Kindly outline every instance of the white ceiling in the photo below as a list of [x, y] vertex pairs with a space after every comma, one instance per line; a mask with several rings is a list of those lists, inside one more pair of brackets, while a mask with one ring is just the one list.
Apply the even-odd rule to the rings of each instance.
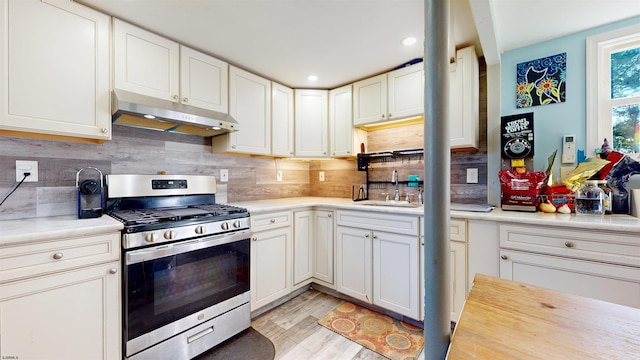
[[[206, 52], [230, 63], [293, 88], [333, 88], [388, 70], [413, 59], [423, 57], [423, 0], [75, 0], [84, 4], [199, 50]], [[502, 52], [640, 14], [640, 0], [451, 0], [451, 32], [454, 44], [459, 48], [475, 44], [478, 55], [486, 54], [488, 63], [497, 62]], [[411, 48], [402, 47], [401, 40], [407, 36], [415, 36], [419, 41]], [[315, 83], [306, 79], [311, 73], [320, 77]]]

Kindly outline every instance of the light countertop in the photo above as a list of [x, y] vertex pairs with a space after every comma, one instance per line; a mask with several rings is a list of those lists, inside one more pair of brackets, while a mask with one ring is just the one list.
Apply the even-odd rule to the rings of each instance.
[[123, 224], [105, 214], [99, 218], [87, 219], [79, 219], [75, 216], [69, 215], [63, 216], [32, 218], [0, 221], [0, 247], [9, 245], [46, 240], [53, 240], [63, 238], [81, 237], [112, 232], [118, 232], [123, 229]]
[[[585, 229], [630, 232], [640, 232], [640, 219], [629, 215], [616, 214], [595, 217], [591, 216], [579, 216], [573, 213], [569, 214], [533, 212], [507, 211], [497, 208], [490, 212], [450, 211], [450, 216], [454, 218], [528, 224], [536, 225], [563, 226]], [[336, 209], [365, 211], [423, 216], [425, 211], [424, 207], [416, 207], [412, 208], [406, 207], [379, 206], [365, 205], [359, 202], [355, 202], [348, 198], [302, 197], [236, 202], [231, 204], [247, 208], [253, 216], [276, 211], [285, 211], [301, 209], [312, 207], [326, 207]]]
[[[121, 223], [106, 215], [93, 219], [77, 219], [74, 215], [63, 216], [7, 220], [0, 220], [0, 246], [4, 246], [27, 242], [32, 242], [70, 237], [77, 237], [114, 232], [118, 232], [124, 227]], [[606, 215], [602, 217], [577, 216], [573, 214], [549, 214], [538, 212], [534, 213], [511, 211], [504, 211], [498, 208], [488, 213], [461, 211], [449, 211], [452, 218], [541, 225], [573, 227], [583, 229], [593, 229], [624, 232], [634, 232], [640, 234], [640, 219], [629, 215]], [[404, 214], [418, 216], [425, 216], [425, 207], [405, 207], [364, 205], [360, 202], [355, 202], [348, 198], [306, 197], [276, 199], [236, 202], [230, 204], [247, 208], [252, 215], [256, 215], [279, 211], [303, 210], [311, 207], [344, 210], [353, 210], [395, 214]]]

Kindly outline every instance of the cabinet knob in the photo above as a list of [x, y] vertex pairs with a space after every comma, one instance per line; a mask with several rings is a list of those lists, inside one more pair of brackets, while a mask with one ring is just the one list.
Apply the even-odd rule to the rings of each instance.
[[62, 259], [64, 255], [62, 254], [64, 253], [59, 252], [58, 253], [54, 253], [53, 255], [53, 259], [58, 260]]
[[116, 274], [118, 272], [117, 268], [111, 268], [109, 271], [110, 274]]
[[576, 245], [573, 242], [567, 241], [564, 244], [565, 246], [569, 248], [572, 248]]
[[380, 117], [385, 118], [385, 115], [384, 114]]
[[257, 241], [258, 240], [257, 237], [253, 237], [252, 239], [253, 241]]
[[507, 260], [508, 258], [508, 256], [506, 255], [501, 255], [501, 259], [503, 260]]
[[188, 98], [184, 98], [183, 101], [185, 103], [189, 102], [188, 101]]
[[332, 217], [332, 214], [328, 214], [327, 217], [330, 218]]
[[379, 236], [375, 235], [374, 234], [373, 239], [378, 239], [378, 237]]
[[177, 101], [179, 100], [179, 96], [177, 95], [173, 95], [172, 98]]
[[232, 145], [231, 148], [234, 149], [236, 148], [236, 145]]
[[274, 219], [270, 219], [270, 223], [272, 223], [272, 224], [276, 222], [276, 220]]
[[106, 128], [101, 128], [101, 132], [106, 134], [107, 132], [108, 134], [108, 129]]
[[369, 238], [370, 236], [370, 235], [368, 232], [366, 235], [365, 233], [365, 238]]
[[391, 118], [392, 116], [392, 114], [388, 114], [388, 118]]

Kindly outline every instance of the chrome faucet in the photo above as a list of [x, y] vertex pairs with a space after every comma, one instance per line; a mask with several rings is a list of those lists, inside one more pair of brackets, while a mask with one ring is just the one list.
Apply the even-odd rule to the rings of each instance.
[[399, 187], [398, 177], [398, 173], [396, 169], [395, 170], [394, 168], [392, 177], [394, 184], [395, 182], [395, 201], [399, 201], [400, 200]]

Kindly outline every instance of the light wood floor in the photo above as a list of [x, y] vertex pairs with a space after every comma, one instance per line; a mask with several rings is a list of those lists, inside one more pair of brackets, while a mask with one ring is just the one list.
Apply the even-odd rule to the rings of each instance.
[[[381, 360], [386, 358], [319, 325], [317, 321], [343, 301], [330, 295], [314, 290], [308, 290], [300, 295], [265, 313], [256, 317], [252, 321], [252, 327], [270, 339], [275, 346], [276, 352], [275, 359], [292, 360], [329, 359], [334, 360], [364, 359]], [[422, 353], [418, 359], [423, 359]]]

